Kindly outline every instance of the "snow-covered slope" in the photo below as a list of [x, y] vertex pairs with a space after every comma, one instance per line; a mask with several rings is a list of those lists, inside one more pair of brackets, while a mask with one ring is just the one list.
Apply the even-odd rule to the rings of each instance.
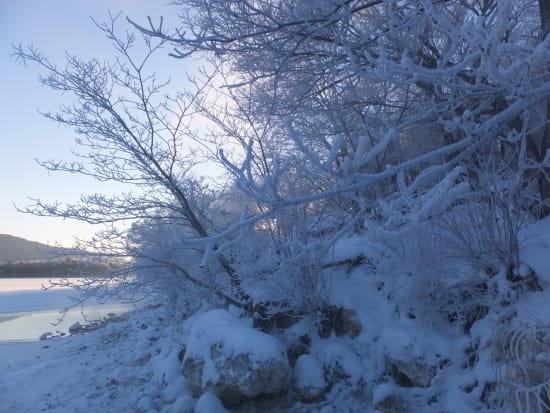
[[[215, 394], [208, 391], [201, 396], [193, 395], [187, 380], [182, 374], [182, 362], [193, 325], [207, 308], [187, 318], [168, 308], [144, 309], [92, 333], [38, 342], [0, 345], [0, 412], [28, 413], [38, 411], [59, 412], [224, 412], [272, 411], [289, 412], [444, 412], [451, 413], [505, 411], [533, 412], [548, 401], [550, 382], [550, 319], [547, 247], [550, 243], [549, 219], [527, 228], [522, 243], [523, 275], [510, 281], [505, 274], [469, 274], [465, 267], [443, 283], [420, 277], [418, 268], [408, 268], [405, 259], [397, 265], [382, 265], [383, 254], [369, 243], [357, 239], [343, 240], [337, 247], [334, 260], [345, 260], [361, 255], [370, 259], [326, 271], [325, 298], [330, 307], [347, 309], [345, 314], [360, 324], [360, 331], [353, 329], [346, 332], [335, 326], [321, 333], [319, 314], [309, 314], [286, 330], [271, 332], [275, 339], [287, 346], [290, 363], [296, 363], [294, 378], [289, 377], [288, 393], [277, 398], [263, 399], [223, 408]], [[256, 349], [244, 326], [225, 344], [223, 335], [195, 327], [195, 342], [203, 346], [192, 350], [208, 354], [210, 346], [231, 355], [239, 342], [244, 352], [264, 354], [266, 349]], [[480, 290], [470, 296], [462, 295], [476, 288]], [[481, 285], [476, 285], [480, 277], [486, 277]]]

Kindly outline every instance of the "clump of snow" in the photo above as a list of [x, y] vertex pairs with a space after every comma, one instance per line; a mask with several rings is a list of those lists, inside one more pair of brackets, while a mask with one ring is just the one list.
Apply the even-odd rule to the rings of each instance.
[[327, 374], [332, 379], [347, 379], [356, 384], [362, 377], [365, 372], [363, 364], [356, 353], [348, 346], [344, 340], [334, 338], [324, 340], [320, 340], [312, 346], [311, 353], [318, 358]]
[[223, 407], [222, 403], [219, 399], [214, 393], [210, 392], [205, 392], [198, 400], [195, 407], [195, 413], [229, 413], [229, 411]]
[[324, 378], [324, 372], [321, 363], [314, 356], [307, 354], [302, 354], [297, 360], [294, 369], [293, 387], [299, 399], [303, 401], [308, 401], [313, 400], [323, 394], [327, 387], [327, 384]]
[[263, 333], [250, 327], [246, 321], [237, 318], [225, 310], [221, 309], [216, 309], [203, 314], [195, 321], [191, 330], [186, 352], [186, 358], [192, 355], [195, 356], [210, 357], [210, 349], [212, 344], [223, 343], [219, 350], [229, 354], [236, 349], [240, 352], [250, 354], [252, 360], [256, 361], [273, 360], [286, 361], [286, 355], [285, 350], [281, 343], [274, 337]]
[[343, 238], [338, 240], [333, 247], [328, 260], [335, 262], [352, 259], [357, 257], [371, 255], [372, 246], [365, 237], [352, 237], [348, 238]]
[[396, 391], [396, 385], [391, 382], [383, 382], [385, 383], [381, 383], [373, 388], [373, 403], [377, 403], [381, 401], [390, 395], [394, 394]]
[[190, 395], [184, 395], [177, 398], [170, 407], [168, 413], [194, 413], [195, 409], [195, 401]]

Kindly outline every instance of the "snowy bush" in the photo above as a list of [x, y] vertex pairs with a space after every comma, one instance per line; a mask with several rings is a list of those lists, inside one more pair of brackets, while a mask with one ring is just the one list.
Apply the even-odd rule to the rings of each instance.
[[517, 274], [520, 265], [519, 252], [519, 234], [522, 228], [529, 223], [531, 219], [527, 210], [517, 198], [522, 194], [510, 193], [505, 189], [474, 194], [461, 204], [454, 207], [444, 214], [437, 218], [436, 222], [440, 227], [438, 231], [445, 246], [444, 254], [449, 258], [461, 261], [471, 266], [473, 271], [485, 271], [491, 275], [502, 270], [507, 274]]

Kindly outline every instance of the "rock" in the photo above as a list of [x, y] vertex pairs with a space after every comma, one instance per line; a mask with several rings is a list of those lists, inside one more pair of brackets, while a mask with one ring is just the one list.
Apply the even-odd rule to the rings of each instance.
[[328, 386], [324, 378], [324, 371], [320, 362], [313, 356], [309, 354], [304, 354], [299, 357], [294, 368], [294, 376], [292, 382], [292, 387], [297, 399], [305, 403], [314, 401], [327, 392]]
[[338, 315], [335, 326], [335, 334], [339, 337], [344, 336], [348, 336], [352, 338], [356, 338], [360, 334], [362, 330], [362, 326], [356, 314], [355, 310], [342, 308], [338, 313]]
[[329, 306], [323, 313], [323, 318], [320, 323], [318, 331], [321, 338], [328, 338], [333, 331], [338, 337], [347, 336], [354, 338], [360, 334], [362, 330], [361, 324], [354, 310], [341, 307]]
[[254, 304], [253, 313], [253, 327], [258, 329], [266, 333], [285, 330], [300, 320], [300, 315], [293, 310], [279, 311], [274, 311], [274, 309], [280, 308], [280, 303], [275, 303], [267, 302], [265, 303], [258, 303]]
[[310, 338], [306, 333], [298, 338], [299, 339], [288, 346], [287, 351], [287, 356], [290, 364], [293, 368], [295, 365], [297, 360], [301, 355], [309, 353], [311, 342]]
[[71, 334], [76, 334], [82, 331], [83, 329], [83, 327], [81, 323], [80, 322], [76, 322], [70, 326], [68, 330]]
[[344, 381], [353, 385], [357, 384], [361, 379], [365, 372], [364, 367], [362, 362], [353, 350], [342, 339], [332, 338], [327, 340], [321, 340], [313, 345], [310, 352], [320, 361], [323, 367], [325, 375], [325, 379], [330, 385], [337, 382]]
[[285, 348], [276, 338], [249, 327], [242, 321], [223, 310], [214, 310], [201, 315], [192, 326], [183, 362], [182, 373], [186, 376], [190, 388], [195, 397], [205, 392], [211, 392], [221, 399], [222, 403], [227, 406], [238, 404], [244, 400], [255, 398], [260, 395], [281, 393], [287, 391], [289, 378], [289, 366]]
[[426, 388], [430, 386], [432, 381], [435, 376], [437, 370], [436, 367], [423, 363], [421, 359], [417, 359], [408, 362], [400, 360], [388, 360], [388, 364], [389, 372], [399, 386], [406, 387], [421, 387]]
[[375, 409], [385, 413], [405, 413], [409, 412], [408, 403], [400, 397], [395, 395], [389, 395], [375, 404]]
[[48, 339], [54, 336], [52, 332], [46, 332], [41, 335], [40, 334], [39, 340], [43, 341]]
[[80, 322], [76, 322], [70, 326], [68, 330], [70, 334], [74, 335], [84, 333], [90, 332], [98, 329], [106, 325], [106, 324], [109, 319], [104, 319], [102, 320], [96, 320], [92, 321], [87, 324], [81, 324]]

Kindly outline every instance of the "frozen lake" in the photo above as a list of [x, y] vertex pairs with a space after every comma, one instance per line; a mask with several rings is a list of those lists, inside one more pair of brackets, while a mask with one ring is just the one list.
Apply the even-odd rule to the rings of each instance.
[[134, 305], [115, 302], [100, 304], [94, 301], [87, 302], [83, 308], [79, 307], [71, 309], [65, 316], [62, 321], [58, 322], [62, 310], [72, 304], [70, 296], [76, 294], [72, 288], [57, 288], [43, 291], [42, 286], [49, 285], [49, 278], [6, 278], [0, 280], [0, 342], [11, 341], [31, 341], [38, 340], [43, 333], [50, 332], [54, 334], [67, 333], [70, 326], [77, 322], [85, 323], [89, 320], [96, 320], [101, 319], [113, 313], [118, 315], [135, 309]]

